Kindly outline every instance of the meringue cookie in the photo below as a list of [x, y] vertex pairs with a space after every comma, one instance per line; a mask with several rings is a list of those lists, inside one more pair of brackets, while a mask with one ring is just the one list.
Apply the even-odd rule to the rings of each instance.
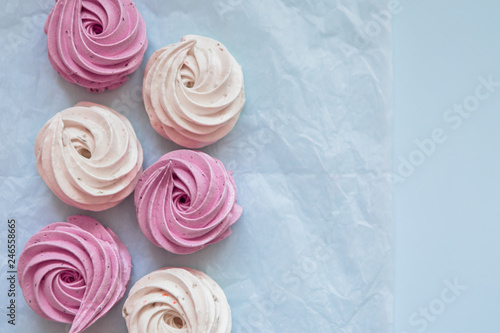
[[142, 172], [143, 153], [142, 148], [130, 123], [124, 116], [105, 106], [87, 102], [81, 102], [76, 105], [60, 112], [47, 122], [38, 135], [35, 141], [35, 152], [38, 172], [49, 187], [63, 202], [78, 208], [95, 211], [105, 210], [118, 204], [132, 192]]
[[230, 333], [232, 324], [230, 307], [223, 291], [217, 283], [204, 273], [190, 268], [164, 268], [151, 273], [140, 279], [131, 289], [123, 308], [123, 313], [129, 333], [160, 333], [175, 332], [198, 333]]
[[145, 24], [134, 3], [130, 0], [57, 0], [46, 21], [44, 30], [47, 35], [47, 45], [49, 60], [56, 71], [66, 80], [84, 87], [91, 92], [98, 92], [119, 87], [128, 80], [128, 75], [134, 72], [141, 63], [148, 44]]
[[131, 260], [128, 250], [120, 240], [109, 228], [105, 228], [95, 219], [85, 216], [73, 216], [68, 218], [68, 222], [58, 222], [50, 224], [30, 238], [19, 258], [18, 271], [19, 284], [26, 302], [37, 314], [46, 319], [66, 323], [72, 323], [70, 333], [82, 332], [97, 320], [102, 317], [123, 297], [129, 281], [131, 270]]
[[225, 136], [234, 126], [245, 103], [243, 75], [241, 68], [234, 58], [221, 43], [210, 38], [193, 35], [183, 36], [179, 43], [169, 45], [155, 52], [150, 58], [146, 67], [143, 84], [143, 97], [146, 109], [153, 127], [160, 135], [182, 146], [190, 148], [200, 148], [215, 142]]
[[145, 236], [155, 245], [177, 254], [186, 254], [195, 252], [230, 235], [230, 227], [242, 215], [242, 208], [236, 204], [236, 188], [233, 177], [224, 167], [222, 162], [202, 152], [187, 150], [176, 150], [163, 156], [143, 173], [137, 184], [134, 198], [139, 225]]

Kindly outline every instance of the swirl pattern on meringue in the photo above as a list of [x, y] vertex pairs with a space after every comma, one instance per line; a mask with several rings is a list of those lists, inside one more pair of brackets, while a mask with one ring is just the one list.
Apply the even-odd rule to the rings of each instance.
[[143, 84], [143, 97], [146, 109], [153, 127], [160, 135], [182, 146], [189, 148], [200, 148], [213, 143], [225, 136], [234, 126], [238, 119], [245, 102], [243, 75], [241, 67], [225, 47], [219, 42], [210, 38], [193, 35], [183, 36], [180, 43], [168, 45], [153, 54], [147, 63]]
[[230, 235], [230, 227], [242, 215], [242, 208], [236, 204], [236, 187], [232, 175], [228, 172], [220, 161], [202, 152], [187, 150], [177, 150], [166, 154], [144, 172], [138, 182], [135, 192], [135, 202], [138, 221], [141, 229], [145, 236], [155, 245], [177, 254], [187, 254], [195, 252]]
[[35, 141], [35, 154], [37, 161], [37, 169], [42, 178], [49, 187], [63, 202], [78, 208], [95, 211], [105, 210], [118, 204], [132, 192], [142, 172], [143, 153], [142, 148], [130, 123], [125, 117], [112, 109], [102, 105], [86, 102], [81, 102], [76, 105], [60, 112], [47, 122], [39, 133]]
[[57, 0], [47, 19], [44, 30], [47, 35], [47, 45], [49, 60], [56, 71], [66, 80], [84, 87], [91, 92], [98, 92], [119, 87], [128, 80], [128, 75], [134, 72], [141, 63], [148, 44], [145, 23], [138, 11], [135, 4], [130, 0]]
[[120, 240], [109, 228], [105, 228], [95, 219], [85, 216], [73, 216], [68, 218], [67, 222], [58, 222], [50, 224], [30, 238], [19, 258], [18, 272], [19, 284], [26, 302], [37, 314], [46, 319], [66, 323], [72, 323], [70, 333], [77, 333], [81, 332], [107, 313], [124, 295], [129, 281], [132, 265], [128, 250]]
[[218, 284], [205, 273], [189, 268], [164, 268], [151, 273], [140, 279], [131, 289], [123, 308], [123, 313], [129, 333], [140, 333], [144, 332], [153, 333], [181, 332], [190, 333], [230, 333], [232, 324], [230, 308], [224, 293]]

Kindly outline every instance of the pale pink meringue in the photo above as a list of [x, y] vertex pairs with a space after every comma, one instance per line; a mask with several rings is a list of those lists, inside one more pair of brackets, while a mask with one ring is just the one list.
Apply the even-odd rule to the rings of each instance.
[[149, 60], [145, 72], [143, 84], [143, 97], [146, 109], [153, 127], [160, 135], [182, 146], [189, 148], [200, 148], [215, 142], [225, 136], [236, 124], [245, 102], [244, 91], [243, 73], [241, 67], [225, 47], [219, 42], [210, 38], [193, 35], [183, 36], [180, 43], [168, 45], [154, 53]]
[[203, 272], [188, 268], [180, 268], [172, 267], [157, 270], [141, 278], [131, 289], [124, 305], [122, 314], [125, 319], [129, 333], [174, 333], [178, 332], [193, 333], [230, 333], [232, 325], [231, 310], [223, 290], [216, 282]]
[[122, 115], [108, 107], [93, 103], [81, 102], [76, 105], [60, 112], [50, 119], [40, 131], [35, 141], [35, 154], [37, 161], [37, 169], [42, 178], [49, 187], [63, 202], [78, 208], [95, 211], [101, 211], [117, 205], [122, 201], [133, 191], [142, 171], [143, 151], [130, 122]]

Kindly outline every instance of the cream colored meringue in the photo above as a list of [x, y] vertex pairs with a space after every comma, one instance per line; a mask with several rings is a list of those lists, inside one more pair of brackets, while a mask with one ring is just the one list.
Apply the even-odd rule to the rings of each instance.
[[230, 333], [232, 324], [230, 307], [223, 291], [217, 283], [204, 273], [190, 268], [164, 268], [151, 273], [140, 279], [131, 289], [124, 305], [122, 314], [126, 321], [129, 333], [165, 333], [169, 332], [204, 333]]
[[49, 187], [63, 202], [78, 208], [95, 211], [100, 211], [117, 205], [132, 192], [142, 172], [143, 152], [141, 146], [129, 121], [122, 115], [108, 107], [102, 105], [86, 102], [81, 102], [76, 105], [60, 112], [47, 122], [38, 135], [35, 142], [35, 152], [38, 172]]
[[179, 43], [168, 45], [153, 54], [147, 63], [143, 84], [143, 96], [146, 109], [153, 127], [160, 135], [182, 146], [190, 148], [199, 148], [213, 143], [226, 135], [234, 126], [245, 103], [243, 75], [241, 67], [225, 47], [219, 42], [210, 38], [193, 35], [188, 35], [183, 37]]

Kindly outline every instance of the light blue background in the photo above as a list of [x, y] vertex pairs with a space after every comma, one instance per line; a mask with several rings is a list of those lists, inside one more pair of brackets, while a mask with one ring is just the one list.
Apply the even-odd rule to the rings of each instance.
[[[403, 183], [396, 184], [394, 193], [395, 213], [395, 333], [418, 332], [419, 325], [411, 325], [410, 318], [421, 309], [440, 302], [442, 293], [446, 288], [445, 280], [458, 282], [466, 288], [461, 294], [427, 325], [425, 332], [468, 332], [495, 333], [500, 331], [500, 317], [498, 313], [500, 302], [500, 241], [500, 209], [498, 192], [500, 163], [497, 153], [500, 136], [500, 89], [496, 90], [489, 99], [481, 102], [477, 110], [455, 130], [443, 118], [443, 114], [456, 103], [460, 103], [473, 94], [481, 76], [500, 81], [500, 3], [496, 1], [400, 0], [400, 13], [394, 15], [394, 165], [397, 176], [400, 158], [408, 160], [419, 149], [414, 141], [428, 139], [435, 128], [441, 129], [447, 137]], [[28, 99], [32, 97], [40, 103], [30, 110], [34, 114], [47, 105], [67, 105], [78, 100], [74, 94], [83, 94], [78, 87], [67, 86], [52, 74], [50, 66], [38, 71], [30, 71], [31, 62], [25, 62], [29, 75], [21, 76], [7, 84]], [[37, 30], [25, 32], [31, 36], [29, 47], [22, 50], [29, 59], [37, 57], [45, 59], [43, 34], [39, 34], [47, 11], [37, 10], [33, 13]], [[225, 257], [217, 258], [208, 267], [202, 261], [228, 245], [220, 244], [206, 251], [193, 263], [213, 275], [223, 284], [230, 285], [219, 267]], [[66, 93], [47, 97], [40, 93], [45, 87], [37, 89], [23, 83], [32, 81], [34, 77], [53, 75], [55, 83], [65, 87]], [[246, 66], [237, 39], [227, 30], [225, 37], [231, 49]], [[159, 41], [172, 43], [176, 38], [162, 39], [160, 30], [150, 30], [151, 49], [161, 46]], [[34, 133], [22, 145], [27, 147], [26, 161], [19, 161], [27, 164], [32, 153], [31, 149]], [[148, 141], [156, 148], [170, 146], [152, 135]], [[178, 22], [168, 21], [164, 33], [170, 37]], [[57, 216], [62, 218], [76, 211], [62, 206]], [[180, 11], [175, 17], [187, 26], [191, 20]], [[20, 127], [10, 131], [8, 135], [24, 136]], [[158, 249], [150, 247], [143, 250], [148, 254], [161, 254]], [[150, 165], [158, 156], [148, 155], [145, 165]], [[226, 243], [239, 241], [237, 232]], [[222, 34], [224, 30], [213, 27], [213, 34]], [[242, 225], [235, 230], [242, 233], [247, 230]], [[121, 91], [110, 94], [119, 100]], [[256, 75], [249, 74], [247, 79], [256, 81]], [[47, 117], [38, 117], [40, 127]], [[139, 74], [131, 79], [136, 83], [140, 81]], [[167, 255], [164, 261], [171, 263], [172, 256]], [[121, 214], [134, 214], [130, 208]], [[29, 233], [20, 236], [25, 243]], [[13, 60], [2, 53], [2, 60]], [[14, 25], [12, 29], [20, 29], [23, 25]], [[23, 109], [31, 103], [22, 103]], [[247, 198], [252, 192], [247, 188]], [[125, 105], [117, 105], [123, 110]], [[134, 89], [121, 89], [128, 92]], [[128, 116], [135, 114], [130, 110]], [[100, 97], [103, 102], [108, 98]]]
[[417, 147], [413, 140], [428, 138], [435, 127], [443, 129], [448, 138], [404, 182], [395, 186], [395, 333], [419, 332], [420, 325], [411, 325], [409, 319], [420, 307], [437, 306], [445, 286], [444, 280], [457, 281], [467, 288], [435, 318], [434, 322], [429, 322], [425, 332], [474, 332], [489, 333], [500, 332], [500, 317], [498, 313], [500, 306], [500, 206], [499, 202], [500, 162], [498, 151], [500, 140], [500, 91], [498, 87], [488, 100], [482, 101], [477, 110], [455, 130], [442, 118], [445, 111], [475, 92], [479, 76], [486, 77], [491, 74], [494, 80], [500, 82], [500, 1], [401, 1], [403, 10], [394, 17], [393, 31], [394, 35], [394, 168], [399, 167], [399, 157], [407, 159]]

